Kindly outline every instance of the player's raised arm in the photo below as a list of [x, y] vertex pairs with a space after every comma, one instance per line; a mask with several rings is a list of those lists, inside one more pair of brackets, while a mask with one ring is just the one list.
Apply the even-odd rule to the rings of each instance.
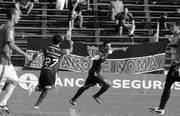
[[72, 28], [69, 28], [69, 29], [66, 34], [66, 37], [63, 36], [63, 40], [65, 41], [69, 41], [68, 42], [67, 46], [68, 44], [68, 50], [67, 48], [62, 50], [65, 52], [65, 55], [69, 55], [73, 50], [73, 45], [74, 43], [71, 39], [72, 32]]

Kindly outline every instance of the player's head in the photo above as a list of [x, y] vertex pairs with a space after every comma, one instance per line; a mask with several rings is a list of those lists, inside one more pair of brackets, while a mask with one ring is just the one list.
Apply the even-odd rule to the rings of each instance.
[[103, 41], [102, 47], [102, 51], [105, 53], [109, 53], [109, 50], [113, 49], [111, 47], [111, 43], [109, 41], [105, 41], [104, 43]]
[[73, 0], [74, 5], [75, 3], [79, 3], [79, 0]]
[[31, 0], [31, 2], [38, 2], [38, 0]]
[[129, 11], [127, 7], [123, 7], [125, 8], [123, 9], [125, 13], [128, 13]]
[[167, 16], [167, 13], [161, 13], [161, 16]]
[[10, 20], [15, 24], [17, 24], [20, 18], [20, 14], [18, 10], [14, 8], [13, 9], [7, 10], [7, 14], [5, 15], [7, 15], [7, 19]]
[[61, 41], [63, 41], [63, 36], [59, 34], [55, 34], [57, 35], [54, 35], [52, 39], [53, 39], [53, 44], [56, 45], [60, 44]]

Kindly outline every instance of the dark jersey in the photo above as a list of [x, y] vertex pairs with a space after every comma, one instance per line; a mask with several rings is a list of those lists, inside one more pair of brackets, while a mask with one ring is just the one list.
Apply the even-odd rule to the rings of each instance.
[[134, 20], [132, 14], [130, 13], [125, 14], [123, 11], [118, 18], [120, 20], [118, 21], [123, 21], [124, 19], [125, 23], [130, 23]]
[[98, 60], [94, 60], [91, 68], [89, 72], [91, 73], [92, 72], [100, 73], [101, 72], [101, 68], [104, 61], [105, 62], [108, 56], [108, 53], [101, 52], [100, 54], [100, 58]]
[[44, 54], [44, 58], [45, 56], [43, 65], [42, 69], [47, 69], [53, 72], [57, 72], [59, 68], [60, 63], [60, 59], [65, 53], [63, 50], [58, 47], [57, 47], [53, 45], [52, 45], [48, 47], [48, 50], [47, 48], [44, 52], [43, 50]]

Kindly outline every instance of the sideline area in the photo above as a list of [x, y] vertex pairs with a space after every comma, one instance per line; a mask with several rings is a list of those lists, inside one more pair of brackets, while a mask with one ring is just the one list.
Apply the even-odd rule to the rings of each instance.
[[[78, 100], [77, 106], [73, 106], [68, 103], [70, 99], [75, 93], [79, 87], [83, 85], [85, 78], [86, 80], [87, 73], [67, 72], [59, 71], [58, 78], [56, 82], [56, 90], [51, 92], [40, 106], [40, 109], [34, 110], [32, 107], [37, 99], [39, 94], [40, 93], [36, 92], [32, 93], [29, 97], [27, 89], [34, 84], [37, 84], [37, 79], [40, 71], [30, 70], [19, 70], [18, 74], [20, 77], [20, 82], [13, 95], [9, 102], [9, 106], [11, 113], [7, 116], [154, 116], [155, 114], [150, 113], [148, 110], [149, 107], [159, 104], [160, 97], [162, 92], [164, 79], [164, 75], [154, 74], [140, 74], [136, 75], [132, 74], [119, 74], [105, 73], [104, 75], [112, 82], [112, 86], [110, 90], [101, 97], [102, 104], [98, 104], [92, 99], [92, 95], [98, 90], [98, 86], [91, 88], [82, 95]], [[170, 100], [168, 101], [166, 111], [164, 116], [180, 116], [179, 106], [180, 108], [180, 84], [176, 83], [173, 87], [172, 95]]]

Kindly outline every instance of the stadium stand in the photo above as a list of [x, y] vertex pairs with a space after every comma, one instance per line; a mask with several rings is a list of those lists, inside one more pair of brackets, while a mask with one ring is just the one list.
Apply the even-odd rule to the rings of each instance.
[[[45, 39], [51, 37], [55, 33], [61, 33], [65, 34], [68, 29], [68, 18], [69, 10], [65, 9], [62, 11], [55, 9], [56, 1], [48, 2], [43, 1], [45, 0], [40, 0], [35, 5], [30, 15], [23, 14], [21, 19], [19, 23], [16, 27], [16, 39], [19, 46], [26, 50], [26, 40], [30, 38], [43, 38]], [[72, 35], [72, 40], [76, 41], [93, 42], [98, 42], [108, 40], [115, 42], [128, 42], [131, 44], [132, 40], [126, 35], [120, 37], [119, 34], [115, 33], [114, 29], [115, 21], [111, 21], [109, 15], [109, 4], [111, 0], [93, 0], [93, 3], [89, 4], [91, 9], [87, 9], [87, 5], [83, 5], [83, 18], [84, 16], [83, 26], [84, 28], [79, 29], [74, 27]], [[135, 35], [132, 42], [139, 43], [149, 42], [149, 39], [152, 38], [152, 33], [156, 30], [157, 22], [159, 21], [159, 17], [161, 13], [166, 12], [168, 16], [167, 19], [167, 23], [170, 24], [175, 21], [180, 19], [180, 15], [176, 11], [179, 7], [180, 1], [176, 0], [166, 1], [146, 0], [123, 0], [124, 4], [134, 16], [136, 25]], [[0, 0], [0, 9], [12, 7], [15, 1], [13, 0]], [[22, 63], [23, 57], [17, 54], [14, 54], [14, 59], [16, 60], [15, 65], [21, 63]], [[2, 10], [0, 10], [0, 24], [5, 21], [6, 17]], [[170, 48], [167, 48], [167, 59], [166, 64], [169, 64], [171, 57], [170, 52], [171, 54]], [[167, 38], [160, 33], [160, 41]], [[170, 65], [166, 65], [167, 68]], [[166, 30], [161, 30], [164, 31], [166, 32]]]

